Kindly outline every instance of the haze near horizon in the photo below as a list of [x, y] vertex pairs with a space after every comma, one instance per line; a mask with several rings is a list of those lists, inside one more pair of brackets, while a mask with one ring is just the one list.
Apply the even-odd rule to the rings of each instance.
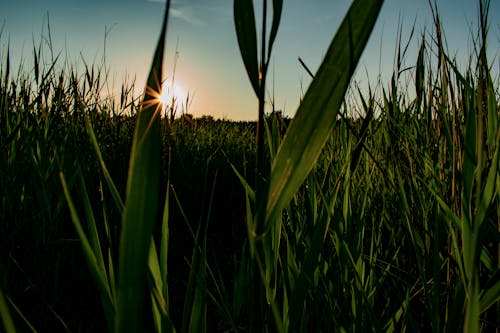
[[[16, 73], [19, 65], [23, 61], [27, 70], [31, 69], [33, 44], [43, 43], [48, 46], [49, 35], [55, 54], [62, 53], [60, 63], [81, 68], [83, 60], [88, 64], [100, 64], [104, 56], [109, 70], [111, 91], [116, 93], [123, 82], [135, 78], [138, 95], [143, 89], [162, 20], [164, 0], [95, 1], [27, 0], [0, 3], [0, 61], [4, 66], [7, 47], [11, 58], [11, 73]], [[189, 93], [192, 100], [188, 112], [197, 117], [204, 115], [235, 120], [255, 120], [257, 116], [257, 100], [248, 81], [238, 48], [233, 19], [233, 2], [226, 0], [173, 0], [167, 38], [166, 69], [167, 79], [172, 79], [175, 64], [174, 92], [183, 97]], [[292, 117], [310, 81], [310, 77], [296, 60], [300, 57], [315, 73], [351, 1], [311, 1], [289, 0], [284, 2], [281, 24], [273, 51], [273, 57], [267, 83], [269, 97], [274, 99], [275, 107]], [[432, 15], [428, 0], [386, 0], [378, 21], [358, 66], [354, 81], [364, 88], [370, 84], [375, 85], [380, 76], [382, 84], [387, 85], [392, 71], [399, 27], [402, 32], [402, 42], [406, 44], [413, 26], [416, 30], [408, 51], [407, 66], [414, 66], [416, 59], [416, 53], [422, 34], [431, 34], [433, 30]], [[465, 67], [473, 50], [478, 18], [478, 2], [474, 0], [438, 1], [439, 13], [441, 17], [449, 53], [455, 55], [459, 65]], [[498, 73], [500, 28], [500, 2], [490, 2], [489, 59], [494, 66], [492, 73]], [[254, 1], [257, 20], [261, 17], [262, 1]], [[50, 22], [50, 35], [47, 27]]]

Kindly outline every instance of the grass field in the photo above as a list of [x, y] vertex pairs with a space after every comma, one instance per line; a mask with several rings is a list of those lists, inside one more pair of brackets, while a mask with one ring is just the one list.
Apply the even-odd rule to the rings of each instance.
[[418, 59], [407, 59], [405, 41], [399, 39], [392, 79], [364, 92], [348, 86], [383, 1], [356, 0], [350, 7], [293, 119], [284, 118], [279, 111], [265, 115], [266, 75], [280, 21], [282, 1], [272, 0], [272, 25], [261, 29], [265, 38], [257, 38], [255, 23], [246, 14], [254, 12], [252, 1], [234, 1], [235, 26], [244, 66], [259, 104], [257, 122], [162, 117], [156, 95], [161, 75], [168, 14], [165, 19], [144, 96], [134, 99], [132, 86], [124, 82], [118, 99], [104, 99], [105, 76], [101, 65], [86, 66], [83, 72], [58, 67], [58, 58], [46, 65], [42, 45], [33, 47], [34, 67], [12, 70], [7, 49], [0, 71], [0, 312], [4, 332], [29, 332], [270, 331], [401, 332], [405, 331], [490, 332], [500, 327], [500, 127], [499, 78], [493, 76], [487, 53], [487, 3], [482, 1], [475, 48], [467, 68], [459, 68], [446, 50], [437, 11], [433, 32], [420, 36]]

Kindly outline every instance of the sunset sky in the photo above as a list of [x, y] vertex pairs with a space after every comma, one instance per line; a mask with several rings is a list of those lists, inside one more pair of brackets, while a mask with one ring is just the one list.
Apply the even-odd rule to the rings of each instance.
[[[18, 0], [0, 2], [0, 59], [4, 64], [6, 49], [9, 44], [13, 66], [17, 66], [21, 58], [31, 67], [32, 40], [37, 44], [48, 36], [47, 29], [43, 26], [48, 12], [55, 53], [62, 51], [64, 59], [78, 68], [82, 55], [88, 64], [100, 64], [105, 49], [112, 79], [109, 84], [118, 90], [125, 76], [136, 77], [138, 87], [143, 87], [161, 25], [164, 8], [164, 0]], [[256, 119], [257, 103], [244, 69], [238, 49], [232, 14], [233, 0], [173, 0], [167, 39], [166, 75], [171, 78], [176, 46], [179, 51], [175, 81], [179, 95], [188, 91], [195, 96], [189, 112], [197, 116], [206, 115], [237, 120]], [[301, 95], [311, 80], [296, 60], [300, 56], [314, 72], [318, 67], [351, 1], [345, 0], [285, 0], [281, 24], [273, 52], [273, 59], [270, 69], [268, 88], [272, 91], [274, 77], [275, 105], [289, 116], [294, 114]], [[432, 16], [427, 0], [386, 0], [371, 38], [358, 67], [356, 79], [366, 84], [367, 72], [370, 81], [375, 82], [380, 69], [383, 79], [388, 77], [392, 70], [398, 22], [403, 23], [403, 42], [408, 37], [412, 24], [416, 21], [416, 33], [407, 64], [415, 64], [415, 49], [425, 28], [432, 31]], [[472, 52], [472, 32], [476, 32], [478, 12], [478, 5], [476, 0], [437, 0], [450, 53], [464, 64]], [[500, 1], [492, 1], [490, 9], [490, 26], [489, 51], [490, 59], [498, 74], [500, 35]], [[256, 0], [256, 16], [260, 17], [259, 5], [262, 1]]]

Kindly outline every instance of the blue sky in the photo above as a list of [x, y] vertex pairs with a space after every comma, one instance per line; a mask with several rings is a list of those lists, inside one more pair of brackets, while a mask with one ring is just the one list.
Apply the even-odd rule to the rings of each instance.
[[[33, 39], [37, 43], [48, 35], [43, 25], [49, 12], [52, 39], [56, 53], [62, 51], [69, 64], [79, 66], [82, 55], [87, 63], [100, 63], [105, 48], [107, 63], [110, 67], [112, 88], [118, 89], [125, 77], [136, 77], [138, 89], [143, 87], [162, 20], [164, 2], [160, 0], [89, 0], [85, 1], [67, 0], [18, 0], [0, 2], [0, 28], [3, 27], [0, 39], [0, 60], [5, 59], [5, 51], [9, 43], [13, 66], [22, 58], [29, 66]], [[237, 120], [256, 118], [257, 102], [246, 76], [237, 45], [232, 14], [233, 0], [173, 0], [167, 40], [166, 75], [171, 77], [176, 46], [178, 57], [175, 81], [179, 91], [188, 91], [195, 96], [189, 112], [197, 116], [205, 114]], [[271, 90], [274, 81], [276, 106], [290, 116], [295, 112], [301, 95], [311, 81], [298, 63], [297, 57], [301, 57], [313, 71], [317, 69], [351, 1], [343, 0], [284, 0], [282, 21], [273, 53], [268, 85]], [[386, 0], [371, 38], [358, 67], [356, 80], [366, 85], [366, 72], [371, 82], [375, 82], [380, 70], [383, 80], [390, 76], [393, 64], [398, 22], [403, 25], [403, 42], [415, 21], [417, 34], [409, 53], [408, 64], [415, 64], [415, 50], [423, 30], [431, 31], [433, 22], [427, 0]], [[464, 64], [472, 51], [471, 32], [477, 28], [478, 5], [476, 0], [437, 0], [450, 52]], [[491, 1], [489, 50], [490, 60], [498, 69], [500, 37], [500, 1]], [[262, 0], [255, 0], [256, 8], [261, 7]], [[261, 11], [256, 9], [257, 17]]]

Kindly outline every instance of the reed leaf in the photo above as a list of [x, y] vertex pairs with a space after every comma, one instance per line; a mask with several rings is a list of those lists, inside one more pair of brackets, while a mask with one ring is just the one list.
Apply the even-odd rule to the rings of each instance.
[[163, 298], [161, 290], [163, 289], [163, 282], [161, 278], [160, 266], [158, 258], [158, 254], [156, 250], [156, 246], [153, 239], [151, 242], [148, 260], [149, 275], [149, 287], [151, 295], [152, 303], [152, 311], [156, 332], [162, 332], [162, 318], [167, 314], [167, 310], [166, 303]]
[[85, 126], [90, 139], [92, 145], [97, 156], [104, 178], [112, 197], [115, 204], [120, 214], [122, 214], [124, 209], [124, 204], [119, 192], [118, 191], [104, 160], [100, 149], [99, 144], [94, 131], [89, 117], [86, 114], [85, 119]]
[[416, 98], [416, 109], [417, 113], [420, 113], [421, 102], [426, 100], [424, 95], [425, 91], [424, 87], [425, 81], [425, 66], [424, 62], [425, 50], [425, 36], [422, 36], [421, 45], [419, 49], [416, 67], [415, 72], [415, 76]]
[[[100, 292], [101, 300], [108, 323], [111, 326], [112, 319], [114, 315], [114, 307], [113, 296], [109, 287], [109, 282], [100, 252], [96, 254], [92, 245], [85, 233], [83, 227], [72, 199], [63, 173], [60, 172], [59, 176], [70, 213], [71, 218], [81, 244], [84, 256], [91, 275], [96, 283]], [[84, 205], [88, 206], [88, 198], [86, 193], [83, 193], [84, 201]], [[84, 208], [88, 211], [90, 207]], [[88, 224], [92, 224], [91, 220]], [[90, 226], [90, 230], [94, 227]]]
[[148, 261], [149, 273], [150, 273], [149, 286], [151, 296], [153, 317], [156, 332], [175, 332], [175, 329], [169, 315], [167, 282], [166, 277], [163, 276], [162, 269], [153, 239], [151, 241]]
[[265, 225], [277, 218], [282, 210], [295, 194], [316, 162], [322, 149], [325, 144], [336, 121], [339, 110], [354, 70], [368, 40], [384, 0], [358, 0], [353, 2], [330, 46], [323, 62], [305, 95], [287, 132], [272, 165], [269, 193], [266, 209]]
[[[162, 225], [160, 243], [160, 255], [158, 255], [153, 238], [151, 244], [149, 255], [149, 271], [151, 279], [150, 282], [150, 288], [153, 306], [153, 317], [156, 327], [157, 332], [174, 332], [175, 329], [170, 318], [168, 282], [168, 254], [169, 232], [170, 204], [170, 190], [168, 184], [163, 210]], [[168, 179], [170, 179], [170, 155], [169, 157]]]
[[1, 289], [0, 290], [0, 316], [2, 320], [4, 329], [6, 333], [15, 333], [16, 331], [14, 323], [10, 314], [6, 300]]
[[487, 310], [490, 306], [494, 304], [500, 300], [500, 281], [497, 281], [495, 284], [488, 289], [484, 291], [483, 292], [480, 299], [480, 311], [483, 312]]
[[496, 147], [487, 176], [485, 182], [484, 187], [482, 191], [482, 195], [476, 216], [476, 223], [478, 223], [477, 228], [480, 228], [483, 223], [486, 220], [489, 209], [495, 197], [499, 194], [499, 190], [497, 184], [498, 175], [500, 170], [499, 162], [500, 156], [500, 130], [497, 130], [496, 141], [494, 145]]
[[257, 34], [256, 30], [254, 8], [252, 0], [234, 0], [234, 16], [235, 26], [239, 47], [245, 68], [253, 89], [256, 95], [259, 96], [259, 74], [257, 50]]
[[268, 56], [268, 61], [269, 61], [271, 54], [272, 49], [276, 38], [281, 17], [283, 4], [283, 0], [273, 0], [273, 17], [270, 35], [269, 39]]
[[[304, 308], [304, 303], [308, 290], [312, 283], [314, 272], [317, 268], [319, 261], [319, 257], [325, 241], [333, 212], [334, 207], [337, 202], [338, 195], [342, 184], [339, 182], [332, 197], [328, 199], [328, 202], [322, 202], [328, 208], [328, 212], [318, 218], [312, 236], [311, 246], [308, 250], [307, 254], [301, 268], [291, 296], [290, 303], [287, 305], [290, 307], [288, 315], [289, 316], [290, 328], [293, 330], [299, 322], [302, 316], [301, 312]], [[323, 197], [319, 200], [325, 200]]]
[[140, 332], [142, 328], [143, 298], [152, 230], [157, 218], [157, 214], [159, 206], [160, 180], [160, 128], [159, 119], [161, 107], [158, 97], [161, 88], [163, 65], [163, 60], [170, 2], [167, 1], [163, 25], [144, 93], [144, 98], [138, 115], [133, 138], [126, 192], [126, 202], [122, 222], [122, 229], [120, 243], [119, 265], [115, 325], [116, 332]]
[[474, 108], [467, 111], [466, 122], [465, 139], [462, 172], [463, 178], [462, 182], [463, 186], [463, 210], [464, 216], [469, 224], [472, 222], [472, 209], [473, 197], [472, 199], [473, 192], [474, 176], [476, 160], [476, 122], [477, 120]]

